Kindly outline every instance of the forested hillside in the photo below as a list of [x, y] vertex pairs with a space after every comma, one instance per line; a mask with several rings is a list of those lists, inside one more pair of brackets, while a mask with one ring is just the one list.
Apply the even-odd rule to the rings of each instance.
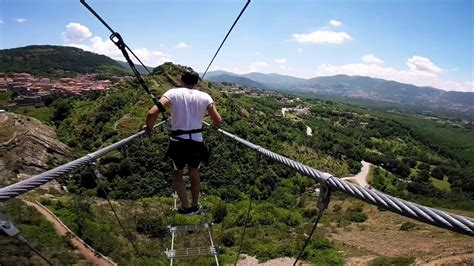
[[[328, 101], [290, 99], [286, 97], [275, 98], [264, 93], [252, 96], [223, 93], [221, 86], [203, 81], [199, 87], [212, 96], [224, 120], [222, 128], [266, 148], [339, 177], [351, 175], [360, 171], [360, 161], [365, 160], [382, 167], [374, 173], [373, 186], [382, 191], [432, 206], [474, 210], [474, 172], [471, 146], [462, 147], [456, 140], [443, 139], [443, 131], [459, 136], [469, 143], [474, 143], [473, 129], [433, 126], [435, 122], [423, 120], [425, 129], [419, 125], [415, 126], [411, 118]], [[263, 260], [287, 256], [296, 256], [310, 227], [316, 211], [314, 190], [317, 186], [313, 181], [282, 166], [263, 159], [256, 161], [256, 154], [229, 140], [211, 129], [205, 132], [205, 138], [212, 148], [211, 163], [203, 168], [202, 175], [204, 194], [203, 203], [208, 206], [220, 247], [224, 247], [222, 258], [225, 263], [232, 263], [238, 251], [241, 230], [248, 221], [249, 230], [242, 251]], [[163, 159], [167, 137], [165, 131], [158, 130], [154, 136], [144, 138], [130, 145], [126, 151], [112, 153], [100, 159], [99, 164], [105, 180], [104, 184], [147, 262], [154, 263], [167, 262], [163, 252], [169, 243], [166, 225], [172, 222], [169, 171], [169, 163]], [[50, 122], [56, 125], [59, 138], [80, 156], [116, 141], [140, 129], [151, 101], [138, 85], [132, 81], [124, 81], [109, 93], [77, 99], [59, 99], [51, 105], [55, 109]], [[44, 201], [73, 231], [99, 251], [123, 264], [139, 264], [139, 255], [133, 252], [124, 235], [116, 225], [104, 202], [104, 193], [99, 189], [89, 168], [84, 168], [58, 180], [75, 196], [62, 192], [51, 192], [58, 197]], [[364, 223], [369, 218], [367, 205], [354, 201], [336, 193], [333, 200], [337, 202], [326, 217], [321, 228], [304, 253], [303, 259], [318, 264], [336, 265], [343, 263], [345, 256], [350, 254], [343, 245], [327, 240], [351, 224]], [[156, 68], [146, 80], [155, 94], [159, 95], [179, 82], [179, 76], [184, 67], [167, 63]], [[282, 108], [298, 108], [308, 108], [310, 113], [282, 115]], [[246, 213], [250, 198], [256, 199], [250, 213], [250, 220], [246, 221]], [[181, 223], [197, 221], [195, 217], [188, 219], [178, 218]], [[187, 263], [209, 264], [204, 258]], [[197, 235], [188, 235], [189, 240], [198, 241]], [[307, 134], [307, 127], [312, 129], [312, 135]]]
[[73, 76], [77, 74], [91, 74], [93, 73], [105, 76], [122, 76], [130, 73], [128, 69], [122, 66], [114, 60], [106, 56], [88, 52], [78, 48], [62, 46], [42, 45], [35, 45], [18, 48], [0, 50], [0, 72], [24, 72], [43, 77], [47, 77], [60, 78], [68, 76]]

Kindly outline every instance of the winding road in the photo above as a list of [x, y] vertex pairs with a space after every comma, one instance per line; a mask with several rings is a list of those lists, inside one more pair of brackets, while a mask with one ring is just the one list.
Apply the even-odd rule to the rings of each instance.
[[346, 180], [355, 180], [357, 184], [363, 187], [367, 187], [368, 185], [367, 181], [370, 169], [370, 166], [373, 164], [363, 161], [361, 161], [362, 165], [362, 169], [361, 170], [357, 175], [350, 177], [344, 177], [341, 179]]

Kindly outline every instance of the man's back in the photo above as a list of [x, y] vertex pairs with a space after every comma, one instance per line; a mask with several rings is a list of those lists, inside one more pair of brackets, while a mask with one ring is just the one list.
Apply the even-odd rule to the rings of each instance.
[[[202, 121], [207, 109], [213, 102], [212, 98], [206, 93], [195, 89], [183, 88], [174, 88], [167, 91], [163, 96], [169, 99], [172, 107], [172, 111], [171, 120], [172, 130], [187, 130], [198, 129], [202, 127]], [[192, 133], [192, 139], [198, 141], [202, 141], [202, 133]], [[185, 139], [189, 139], [189, 134], [182, 134], [184, 135], [176, 136]]]

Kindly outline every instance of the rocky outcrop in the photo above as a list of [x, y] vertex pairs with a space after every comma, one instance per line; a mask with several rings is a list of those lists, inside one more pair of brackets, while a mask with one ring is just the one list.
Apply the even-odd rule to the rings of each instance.
[[4, 184], [14, 182], [42, 172], [51, 168], [55, 163], [66, 160], [70, 157], [71, 151], [69, 147], [57, 140], [55, 131], [50, 127], [33, 118], [11, 113], [5, 112], [0, 114], [0, 183]]

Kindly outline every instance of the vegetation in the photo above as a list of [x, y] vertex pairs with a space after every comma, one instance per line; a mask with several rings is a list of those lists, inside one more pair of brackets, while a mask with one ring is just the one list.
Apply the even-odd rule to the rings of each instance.
[[[223, 93], [213, 84], [202, 82], [200, 87], [213, 97], [224, 119], [224, 129], [261, 146], [337, 176], [346, 176], [360, 171], [360, 160], [366, 160], [383, 168], [375, 168], [371, 184], [374, 188], [396, 196], [433, 206], [474, 210], [474, 192], [472, 162], [456, 141], [447, 140], [439, 142], [436, 127], [430, 128], [433, 136], [414, 128], [410, 119], [401, 116], [373, 111], [330, 101], [308, 100], [292, 102], [269, 97], [229, 96]], [[258, 162], [254, 152], [244, 148], [213, 130], [207, 130], [205, 140], [212, 145], [211, 163], [202, 170], [203, 189], [207, 196], [203, 200], [215, 225], [220, 245], [224, 247], [222, 258], [225, 263], [232, 263], [238, 251], [241, 230], [248, 223], [247, 235], [243, 243], [243, 252], [264, 260], [285, 256], [296, 256], [315, 216], [314, 181], [281, 165], [261, 158]], [[109, 153], [100, 159], [99, 167], [105, 178], [103, 183], [119, 214], [148, 263], [166, 263], [163, 251], [169, 245], [166, 226], [174, 221], [169, 211], [171, 194], [168, 162], [163, 160], [167, 138], [165, 131], [158, 130], [155, 135], [133, 142], [126, 150]], [[93, 95], [79, 99], [60, 99], [50, 104], [50, 122], [57, 127], [58, 136], [80, 156], [110, 144], [140, 129], [147, 109], [152, 103], [134, 81], [126, 81], [107, 93]], [[83, 168], [59, 179], [76, 197], [46, 203], [70, 228], [93, 247], [123, 264], [138, 264], [139, 260], [103, 200], [105, 194], [99, 189], [89, 168]], [[304, 259], [319, 264], [343, 264], [342, 258], [337, 249], [325, 236], [328, 230], [323, 230], [312, 241], [304, 253]], [[158, 96], [176, 84], [183, 67], [166, 63], [158, 68], [145, 80]], [[347, 207], [333, 205], [333, 212], [323, 219], [324, 226], [328, 226], [330, 221], [336, 221], [341, 227], [353, 223], [363, 223], [369, 218], [362, 204], [356, 202]], [[312, 115], [295, 115], [296, 119], [282, 118], [281, 107], [309, 106]], [[430, 180], [441, 177], [446, 178], [452, 191], [437, 189]], [[460, 138], [471, 140], [472, 130], [444, 128]], [[197, 223], [196, 216], [189, 219], [177, 216], [176, 223]], [[246, 213], [251, 197], [254, 202], [247, 222]], [[185, 238], [190, 241], [203, 241], [194, 233]], [[313, 137], [305, 134], [307, 125], [313, 129]], [[204, 259], [192, 263], [210, 263]]]
[[[6, 215], [15, 226], [17, 226], [24, 236], [33, 246], [38, 248], [40, 252], [55, 264], [60, 265], [74, 264], [83, 259], [71, 252], [72, 248], [67, 239], [57, 236], [52, 225], [46, 220], [32, 207], [27, 207], [21, 200], [13, 199], [1, 207], [0, 211]], [[26, 265], [30, 264], [41, 265], [46, 265], [42, 260], [29, 249], [27, 245], [19, 242], [16, 239], [0, 234], [0, 244], [2, 247], [0, 250], [0, 264], [11, 265]]]
[[11, 72], [26, 72], [37, 76], [59, 78], [70, 76], [74, 76], [78, 74], [95, 73], [102, 77], [117, 76], [121, 76], [129, 74], [128, 70], [115, 61], [103, 55], [96, 54], [72, 47], [44, 45], [35, 45], [18, 48], [0, 50], [0, 72], [8, 73]]

